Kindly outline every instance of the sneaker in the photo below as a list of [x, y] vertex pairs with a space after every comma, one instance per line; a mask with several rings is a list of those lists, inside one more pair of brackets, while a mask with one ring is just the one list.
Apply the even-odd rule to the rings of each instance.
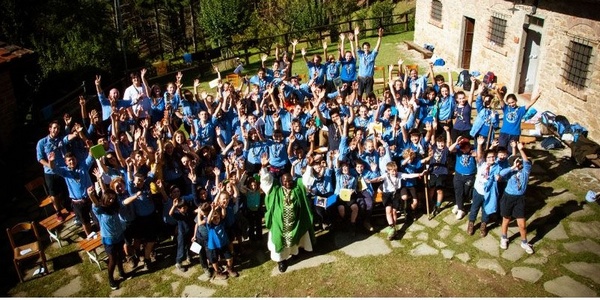
[[239, 277], [239, 273], [235, 271], [232, 269], [228, 269], [227, 272], [230, 277]]
[[486, 222], [482, 222], [480, 226], [480, 233], [481, 237], [486, 237], [487, 235], [487, 224]]
[[506, 250], [508, 247], [508, 242], [509, 242], [508, 238], [501, 238], [500, 241], [500, 248], [504, 250]]
[[389, 227], [389, 230], [387, 235], [387, 239], [389, 240], [393, 240], [394, 236], [395, 238], [396, 232], [395, 228], [391, 227]]
[[534, 251], [531, 244], [527, 243], [521, 243], [521, 248], [523, 248], [527, 254], [533, 254], [534, 252]]
[[219, 272], [216, 272], [214, 276], [215, 279], [224, 280], [226, 280], [228, 278], [227, 274]]
[[465, 215], [465, 212], [462, 210], [458, 210], [458, 214], [457, 212], [456, 217], [457, 220], [461, 220]]
[[74, 218], [72, 224], [77, 227], [78, 227], [82, 226], [81, 222], [78, 220], [76, 219], [78, 218]]
[[453, 214], [457, 214], [459, 211], [458, 206], [456, 205], [454, 205], [453, 209], [452, 207], [452, 212]]
[[109, 280], [109, 283], [111, 290], [117, 290], [119, 287], [117, 282], [113, 280]]
[[278, 262], [278, 268], [279, 272], [284, 273], [287, 269], [287, 264], [286, 260], [285, 260]]
[[474, 223], [473, 221], [469, 221], [467, 227], [467, 234], [469, 235], [473, 235], [474, 233]]
[[186, 272], [188, 270], [180, 263], [176, 263], [175, 266], [178, 270], [182, 272]]
[[365, 221], [364, 221], [363, 225], [367, 231], [372, 232], [374, 231], [374, 229], [370, 222], [367, 220]]
[[64, 217], [61, 213], [57, 213], [56, 215], [56, 219], [60, 222], [63, 222], [64, 221]]
[[437, 216], [440, 212], [440, 207], [436, 205], [436, 207], [435, 205], [432, 213], [433, 218], [434, 217]]

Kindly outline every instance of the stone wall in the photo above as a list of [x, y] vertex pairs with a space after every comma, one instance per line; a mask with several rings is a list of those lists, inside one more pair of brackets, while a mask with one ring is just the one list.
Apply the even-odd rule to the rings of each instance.
[[[600, 4], [596, 1], [567, 1], [551, 0], [539, 1], [534, 13], [533, 0], [527, 0], [522, 4], [513, 5], [513, 1], [491, 0], [472, 1], [468, 0], [443, 0], [442, 22], [434, 22], [430, 16], [432, 0], [417, 0], [415, 31], [415, 42], [420, 45], [427, 43], [435, 45], [435, 54], [445, 59], [449, 66], [460, 72], [465, 17], [475, 19], [475, 26], [470, 68], [481, 72], [492, 71], [496, 74], [499, 83], [505, 83], [510, 93], [518, 90], [526, 37], [524, 25], [528, 23], [528, 14], [544, 20], [543, 27], [530, 25], [530, 29], [541, 33], [541, 41], [536, 84], [542, 91], [543, 95], [535, 106], [538, 111], [549, 110], [557, 114], [565, 115], [572, 123], [577, 122], [588, 129], [593, 140], [600, 142], [600, 122], [598, 116], [600, 109], [600, 61], [598, 57], [600, 53]], [[583, 38], [589, 41], [593, 49], [586, 87], [582, 90], [574, 89], [564, 84], [562, 77], [567, 48], [572, 39]], [[492, 14], [500, 14], [507, 22], [505, 41], [502, 47], [489, 43], [488, 34], [490, 21]]]

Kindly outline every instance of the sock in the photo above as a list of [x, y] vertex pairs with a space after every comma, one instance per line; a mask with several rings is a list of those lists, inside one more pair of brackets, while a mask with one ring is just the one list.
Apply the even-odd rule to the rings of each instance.
[[522, 240], [522, 244], [527, 244], [528, 243], [527, 239], [523, 239], [525, 240]]
[[442, 202], [441, 204], [441, 202], [437, 202], [436, 205], [436, 207], [441, 207]]
[[507, 235], [503, 234], [502, 233], [502, 237], [503, 239], [507, 239]]

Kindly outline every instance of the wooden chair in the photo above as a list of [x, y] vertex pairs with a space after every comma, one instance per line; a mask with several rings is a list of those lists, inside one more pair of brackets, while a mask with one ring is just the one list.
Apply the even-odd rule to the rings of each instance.
[[36, 201], [39, 207], [44, 209], [45, 214], [46, 212], [46, 217], [49, 215], [47, 211], [48, 207], [52, 207], [53, 201], [53, 197], [49, 195], [49, 194], [44, 182], [44, 178], [40, 176], [24, 185], [27, 190]]
[[[384, 87], [387, 85], [387, 76], [386, 71], [387, 73], [386, 67], [382, 66], [375, 66], [374, 69], [374, 86], [380, 84]], [[375, 76], [379, 73], [381, 73], [382, 77], [380, 78], [379, 78]]]
[[104, 245], [102, 243], [102, 238], [99, 232], [92, 238], [83, 240], [78, 242], [79, 247], [86, 252], [90, 261], [96, 263], [100, 270], [103, 270], [100, 264], [101, 258], [100, 260], [100, 255], [97, 250]]
[[[20, 282], [23, 282], [24, 277], [21, 271], [21, 262], [35, 258], [41, 261], [41, 265], [43, 268], [43, 274], [48, 272], [45, 253], [41, 247], [41, 240], [35, 224], [32, 222], [23, 222], [17, 224], [11, 228], [6, 229], [10, 242], [11, 247], [13, 251], [13, 260], [15, 268], [19, 277]], [[33, 236], [35, 240], [31, 242]]]

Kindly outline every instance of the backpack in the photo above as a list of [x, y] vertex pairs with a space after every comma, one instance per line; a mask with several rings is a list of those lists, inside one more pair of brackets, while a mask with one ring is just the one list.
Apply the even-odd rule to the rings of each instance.
[[497, 82], [496, 81], [496, 77], [494, 73], [490, 71], [489, 71], [484, 75], [483, 82], [485, 84], [489, 87], [492, 87], [493, 83]]
[[471, 88], [471, 83], [472, 85], [471, 78], [472, 75], [471, 75], [468, 70], [464, 70], [459, 73], [457, 81], [456, 86], [462, 87], [465, 91], [469, 91]]

